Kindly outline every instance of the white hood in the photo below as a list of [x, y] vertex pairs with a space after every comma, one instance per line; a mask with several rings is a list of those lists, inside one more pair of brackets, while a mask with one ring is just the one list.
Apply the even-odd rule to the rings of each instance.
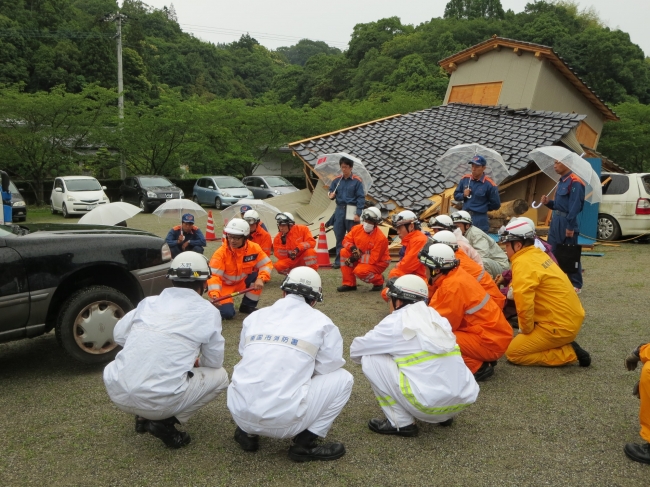
[[452, 351], [456, 345], [456, 340], [448, 320], [440, 315], [436, 310], [429, 306], [423, 301], [421, 301], [404, 308], [402, 315], [402, 335], [405, 340], [409, 340], [416, 337], [420, 343], [421, 349], [435, 354], [446, 353]]

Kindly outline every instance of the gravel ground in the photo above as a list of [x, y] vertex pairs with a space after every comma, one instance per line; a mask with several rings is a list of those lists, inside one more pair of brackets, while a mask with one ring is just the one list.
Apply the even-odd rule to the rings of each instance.
[[[574, 365], [557, 368], [517, 367], [500, 360], [494, 377], [482, 384], [477, 403], [459, 415], [450, 429], [422, 423], [419, 438], [384, 437], [371, 433], [366, 426], [367, 420], [382, 414], [360, 367], [348, 361], [346, 368], [356, 377], [352, 396], [327, 437], [345, 442], [347, 453], [340, 461], [296, 464], [287, 459], [288, 442], [262, 438], [259, 453], [243, 453], [232, 438], [235, 426], [227, 410], [225, 394], [195, 415], [185, 428], [192, 434], [192, 444], [174, 452], [150, 435], [133, 433], [133, 418], [117, 410], [108, 399], [101, 378], [102, 368], [78, 365], [58, 347], [53, 333], [38, 338], [0, 345], [0, 403], [5, 419], [0, 436], [0, 485], [346, 485], [649, 485], [650, 467], [629, 461], [621, 451], [625, 442], [638, 441], [638, 400], [630, 395], [639, 373], [625, 372], [622, 361], [628, 351], [649, 338], [647, 308], [649, 295], [647, 279], [650, 245], [626, 244], [616, 247], [596, 247], [605, 257], [584, 257], [585, 285], [581, 298], [588, 317], [577, 341], [592, 354], [593, 364], [587, 370]], [[366, 332], [386, 315], [387, 308], [377, 293], [368, 293], [369, 285], [361, 284], [359, 292], [337, 295], [335, 287], [341, 283], [339, 271], [323, 270], [325, 300], [318, 307], [340, 327], [347, 349], [353, 338]], [[223, 325], [226, 342], [225, 367], [230, 373], [238, 360], [237, 347], [242, 319], [236, 319]], [[164, 237], [171, 222], [140, 214], [129, 222], [129, 227], [144, 228]], [[280, 297], [280, 277], [275, 272], [261, 299], [264, 306]], [[62, 221], [61, 217], [30, 209], [30, 221]], [[206, 254], [210, 254], [217, 246], [211, 243]]]

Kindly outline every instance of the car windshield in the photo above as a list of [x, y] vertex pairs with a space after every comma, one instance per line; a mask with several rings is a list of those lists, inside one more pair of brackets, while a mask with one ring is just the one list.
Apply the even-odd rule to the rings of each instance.
[[4, 225], [0, 225], [0, 237], [2, 238], [6, 238], [11, 237], [9, 238], [17, 237], [15, 236], [17, 235], [12, 232], [12, 227], [10, 226]]
[[97, 191], [102, 189], [100, 183], [95, 179], [71, 179], [65, 181], [66, 188], [70, 191], [74, 192], [81, 191]]
[[274, 176], [270, 177], [265, 177], [266, 181], [270, 187], [283, 187], [292, 186], [292, 183], [285, 179], [285, 178], [277, 176]]
[[9, 187], [9, 192], [11, 192], [13, 194], [19, 194], [19, 192], [17, 188], [13, 182], [11, 181], [10, 180]]
[[143, 177], [139, 179], [141, 186], [146, 187], [168, 187], [174, 185], [170, 181], [165, 178], [161, 177]]
[[218, 187], [223, 189], [228, 188], [238, 188], [245, 187], [243, 183], [239, 180], [233, 177], [234, 178], [222, 178], [214, 179]]

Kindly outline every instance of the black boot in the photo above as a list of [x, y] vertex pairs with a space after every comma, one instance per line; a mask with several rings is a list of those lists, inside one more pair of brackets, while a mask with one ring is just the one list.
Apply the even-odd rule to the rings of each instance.
[[357, 286], [353, 286], [343, 285], [338, 287], [337, 286], [337, 291], [340, 292], [344, 292], [355, 291], [357, 290]]
[[235, 441], [239, 444], [244, 451], [253, 452], [259, 450], [259, 435], [248, 434], [240, 428], [238, 426], [235, 431], [234, 437]]
[[147, 432], [146, 423], [147, 425], [148, 420], [144, 418], [137, 415], [135, 417], [135, 432], [138, 433], [143, 433]]
[[452, 425], [454, 420], [453, 416], [452, 418], [449, 419], [443, 422], [437, 423], [441, 426], [444, 427], [448, 427]]
[[388, 419], [375, 418], [368, 421], [368, 426], [371, 431], [381, 434], [402, 436], [407, 437], [413, 437], [417, 436], [419, 431], [416, 423], [403, 427], [397, 428], [392, 426]]
[[379, 285], [373, 285], [373, 287], [369, 290], [372, 292], [379, 292], [383, 290], [384, 286], [385, 285], [381, 284]]
[[570, 344], [573, 348], [577, 356], [580, 367], [586, 367], [590, 366], [591, 362], [591, 358], [589, 353], [585, 350], [580, 347], [577, 342], [573, 341]]
[[318, 436], [310, 431], [304, 430], [293, 438], [288, 454], [289, 458], [297, 462], [303, 462], [317, 460], [327, 461], [337, 459], [341, 457], [345, 454], [345, 446], [341, 443], [325, 443], [319, 444], [317, 441]]
[[176, 430], [174, 424], [180, 424], [176, 417], [173, 417], [158, 421], [149, 420], [146, 425], [147, 431], [164, 442], [168, 447], [175, 448], [180, 448], [190, 443], [191, 439], [188, 433]]
[[484, 362], [482, 366], [478, 369], [476, 373], [474, 373], [474, 377], [477, 382], [486, 380], [494, 374], [494, 367], [488, 362]]
[[255, 311], [256, 311], [256, 307], [249, 306], [244, 304], [241, 304], [239, 308], [239, 312], [245, 314], [249, 314]]
[[648, 464], [650, 464], [650, 443], [641, 444], [629, 443], [625, 445], [624, 450], [625, 454], [631, 459], [637, 462]]

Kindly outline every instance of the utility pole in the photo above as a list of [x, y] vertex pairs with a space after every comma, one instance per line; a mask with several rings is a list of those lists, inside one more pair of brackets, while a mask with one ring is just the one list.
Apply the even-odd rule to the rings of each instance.
[[[116, 14], [111, 15], [106, 18], [106, 21], [115, 21], [117, 24], [117, 31], [116, 35], [117, 43], [117, 71], [118, 93], [118, 116], [120, 120], [124, 118], [123, 72], [122, 55], [122, 20], [126, 21], [127, 17], [118, 11]], [[126, 176], [126, 172], [124, 156], [121, 150], [120, 153], [120, 176], [123, 181]], [[121, 123], [120, 124], [120, 131], [122, 130]]]

